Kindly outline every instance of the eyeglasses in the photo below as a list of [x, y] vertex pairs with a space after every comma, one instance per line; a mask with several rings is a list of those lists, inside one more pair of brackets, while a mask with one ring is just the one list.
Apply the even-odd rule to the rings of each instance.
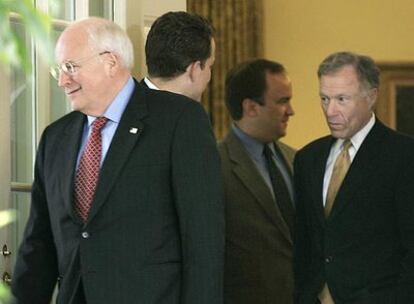
[[109, 51], [105, 51], [100, 53], [99, 53], [73, 62], [69, 61], [65, 62], [61, 64], [58, 64], [50, 68], [50, 72], [53, 77], [57, 80], [59, 79], [60, 73], [64, 73], [67, 75], [72, 76], [76, 74], [78, 70], [81, 66], [79, 64], [84, 63], [98, 56], [104, 55], [105, 54], [110, 53]]

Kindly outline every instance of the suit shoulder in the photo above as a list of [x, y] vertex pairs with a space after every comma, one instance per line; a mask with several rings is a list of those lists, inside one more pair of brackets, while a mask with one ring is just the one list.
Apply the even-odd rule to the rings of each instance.
[[329, 143], [332, 139], [332, 138], [329, 134], [328, 136], [322, 137], [315, 140], [307, 144], [302, 148], [296, 152], [296, 157], [303, 155], [317, 153], [319, 153], [320, 150], [325, 144]]
[[414, 152], [414, 138], [410, 135], [406, 134], [387, 128], [387, 130], [389, 141], [389, 147], [400, 152], [405, 151], [412, 153]]
[[221, 149], [224, 149], [228, 144], [229, 139], [229, 135], [227, 135], [227, 136], [217, 142], [217, 146]]
[[295, 157], [296, 151], [297, 150], [292, 147], [286, 144], [279, 141], [277, 141], [276, 144], [278, 146], [284, 157], [288, 162], [288, 163], [293, 164], [294, 159]]
[[370, 132], [367, 137], [370, 136], [374, 138], [378, 138], [392, 150], [403, 150], [407, 148], [412, 150], [414, 146], [414, 138], [410, 135], [399, 132], [390, 128], [378, 120]]
[[186, 96], [179, 94], [167, 91], [160, 90], [156, 90], [141, 86], [141, 89], [144, 90], [146, 97], [150, 100], [151, 104], [155, 105], [159, 105], [176, 108], [177, 107], [190, 105], [200, 105], [198, 102]]
[[280, 141], [278, 141], [277, 144], [280, 148], [282, 150], [286, 152], [287, 153], [291, 154], [295, 154], [297, 151], [296, 149]]
[[209, 130], [211, 127], [207, 113], [202, 105], [198, 102], [183, 95], [165, 91], [162, 91], [145, 88], [145, 97], [148, 110], [154, 120], [162, 120], [165, 122], [175, 122], [183, 120], [199, 125], [210, 125]]
[[217, 147], [219, 151], [223, 150], [225, 149], [225, 145], [226, 145], [224, 141], [223, 140], [219, 140], [217, 143]]
[[76, 118], [85, 115], [77, 111], [72, 111], [52, 122], [49, 126], [50, 127], [58, 126], [58, 125], [70, 123], [74, 118]]
[[59, 132], [64, 129], [67, 125], [73, 123], [74, 120], [81, 119], [83, 118], [84, 114], [81, 113], [77, 111], [73, 111], [61, 117], [50, 124], [46, 127], [43, 133], [54, 131]]
[[411, 135], [394, 130], [385, 125], [383, 125], [381, 126], [386, 133], [393, 138], [402, 142], [405, 142], [410, 143], [414, 142], [414, 137]]
[[228, 152], [228, 136], [222, 139], [217, 142], [217, 148], [221, 157], [223, 158], [223, 157], [227, 156]]

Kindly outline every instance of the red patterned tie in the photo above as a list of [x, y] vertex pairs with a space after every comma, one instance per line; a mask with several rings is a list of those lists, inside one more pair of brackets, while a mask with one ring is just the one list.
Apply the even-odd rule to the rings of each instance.
[[99, 117], [92, 123], [92, 131], [86, 146], [79, 163], [75, 181], [75, 191], [74, 195], [75, 205], [75, 210], [85, 223], [86, 222], [92, 202], [96, 188], [99, 176], [101, 158], [102, 156], [102, 146], [101, 131], [108, 119], [104, 117]]

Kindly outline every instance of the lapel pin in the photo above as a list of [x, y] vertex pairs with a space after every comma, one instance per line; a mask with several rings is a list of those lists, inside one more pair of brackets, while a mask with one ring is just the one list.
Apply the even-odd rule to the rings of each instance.
[[130, 128], [129, 132], [133, 134], [136, 134], [138, 132], [138, 128], [133, 128], [135, 127], [131, 128]]

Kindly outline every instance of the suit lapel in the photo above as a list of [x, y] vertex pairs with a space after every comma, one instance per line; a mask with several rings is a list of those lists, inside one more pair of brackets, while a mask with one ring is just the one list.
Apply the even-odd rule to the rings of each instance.
[[314, 207], [319, 220], [323, 225], [325, 222], [324, 208], [323, 197], [323, 184], [325, 172], [326, 164], [330, 151], [332, 145], [335, 139], [329, 136], [323, 139], [320, 149], [319, 153], [315, 155], [315, 158], [313, 162], [313, 172], [311, 180], [311, 189], [313, 198], [312, 201], [314, 203]]
[[330, 215], [329, 220], [333, 220], [344, 208], [352, 205], [353, 200], [352, 198], [355, 194], [357, 189], [361, 189], [375, 172], [376, 164], [379, 153], [376, 151], [377, 147], [381, 145], [380, 142], [385, 134], [383, 125], [377, 121], [373, 128], [367, 136], [358, 151], [338, 192]]
[[288, 161], [289, 157], [286, 152], [279, 143], [280, 142], [274, 142], [275, 150], [276, 148], [277, 152], [281, 157], [281, 159], [283, 162], [284, 167], [286, 168], [292, 180], [293, 176], [293, 168], [292, 163]]
[[292, 242], [288, 226], [284, 221], [279, 210], [276, 205], [269, 189], [253, 162], [248, 155], [238, 138], [237, 138], [231, 131], [225, 140], [227, 144], [229, 157], [233, 165], [232, 167], [233, 171], [240, 179], [245, 186], [252, 194], [260, 205], [266, 212], [274, 223], [285, 236], [289, 242]]
[[82, 224], [81, 220], [74, 211], [73, 204], [73, 191], [76, 163], [82, 136], [82, 134], [86, 116], [78, 112], [74, 112], [75, 117], [66, 127], [61, 138], [59, 146], [61, 151], [55, 155], [62, 156], [58, 163], [62, 165], [61, 170], [60, 186], [65, 208], [67, 209], [67, 212], [75, 222]]
[[135, 90], [124, 112], [113, 138], [100, 172], [100, 176], [91, 209], [88, 218], [88, 222], [90, 222], [105, 202], [107, 197], [111, 190], [130, 155], [144, 129], [144, 124], [142, 119], [148, 115], [148, 111], [145, 97], [145, 93], [143, 89], [138, 89], [137, 85]]

